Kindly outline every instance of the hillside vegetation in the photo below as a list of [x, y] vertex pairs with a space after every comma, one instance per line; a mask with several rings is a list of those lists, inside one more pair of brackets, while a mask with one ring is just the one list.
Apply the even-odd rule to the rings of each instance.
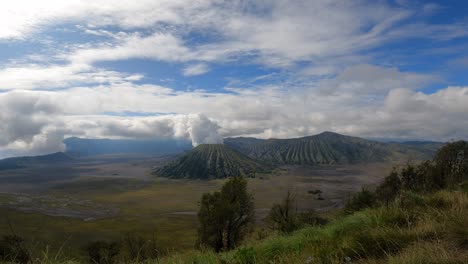
[[339, 217], [325, 226], [310, 226], [297, 231], [289, 235], [275, 234], [261, 241], [252, 240], [247, 242], [241, 247], [235, 250], [220, 254], [196, 251], [183, 254], [179, 254], [164, 258], [153, 263], [240, 263], [358, 263], [392, 263], [397, 264], [408, 263], [468, 263], [468, 257], [468, 194], [464, 192], [441, 191], [430, 195], [419, 195], [412, 193], [406, 193], [388, 206], [380, 206], [359, 211], [347, 216]]
[[198, 146], [186, 154], [165, 166], [155, 170], [154, 174], [159, 176], [173, 178], [207, 179], [214, 179], [225, 178], [235, 176], [241, 176], [252, 177], [257, 173], [267, 171], [267, 167], [260, 164], [248, 157], [243, 155], [232, 149], [222, 144], [204, 144]]

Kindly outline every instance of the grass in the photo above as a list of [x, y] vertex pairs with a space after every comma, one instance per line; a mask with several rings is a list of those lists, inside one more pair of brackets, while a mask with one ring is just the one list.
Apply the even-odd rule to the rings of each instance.
[[402, 205], [402, 199], [387, 207], [381, 207], [364, 210], [348, 216], [339, 217], [330, 223], [322, 227], [307, 227], [288, 236], [274, 235], [262, 241], [248, 241], [240, 248], [233, 251], [216, 255], [210, 252], [203, 253], [198, 251], [173, 255], [159, 260], [153, 263], [308, 263], [342, 263], [348, 260], [354, 263], [468, 263], [468, 195], [464, 192], [454, 192], [442, 191], [433, 195], [425, 196], [410, 194], [405, 194], [404, 199], [415, 203]]

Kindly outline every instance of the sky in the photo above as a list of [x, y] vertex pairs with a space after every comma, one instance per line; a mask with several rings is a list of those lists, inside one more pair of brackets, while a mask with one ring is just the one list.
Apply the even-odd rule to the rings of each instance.
[[468, 138], [468, 2], [451, 0], [442, 1], [376, 0], [144, 0], [135, 1], [113, 0], [76, 1], [47, 0], [35, 1], [16, 0], [2, 2], [0, 13], [0, 157], [42, 154], [63, 150], [63, 139], [68, 137], [146, 139], [182, 138], [191, 140], [194, 146], [205, 143], [221, 143], [224, 137], [247, 136], [263, 138], [285, 138], [306, 136], [328, 131], [363, 137], [448, 141]]

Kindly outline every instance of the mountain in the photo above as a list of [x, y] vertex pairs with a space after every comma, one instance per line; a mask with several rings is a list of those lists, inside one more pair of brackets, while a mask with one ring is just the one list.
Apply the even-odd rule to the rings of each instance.
[[408, 143], [407, 145], [400, 143], [386, 143], [363, 139], [356, 137], [347, 136], [331, 132], [324, 132], [320, 134], [301, 138], [285, 139], [252, 140], [251, 138], [225, 138], [224, 143], [255, 160], [277, 165], [286, 164], [344, 164], [366, 162], [372, 162], [394, 160], [407, 157], [422, 158], [433, 155], [437, 148], [433, 145]]
[[32, 156], [16, 157], [4, 159], [0, 160], [0, 170], [17, 169], [26, 167], [34, 165], [44, 165], [60, 163], [74, 161], [71, 157], [66, 154], [62, 152], [59, 152], [51, 154], [38, 156]]
[[183, 155], [167, 165], [155, 170], [154, 174], [162, 177], [200, 179], [216, 179], [242, 175], [247, 177], [254, 176], [255, 173], [268, 171], [267, 167], [258, 163], [250, 158], [227, 146], [222, 144], [204, 144], [198, 146], [184, 155]]
[[190, 141], [184, 140], [167, 139], [163, 140], [159, 139], [143, 140], [113, 139], [88, 139], [74, 137], [63, 140], [66, 146], [66, 153], [76, 156], [90, 156], [108, 154], [151, 154], [155, 155], [176, 154], [192, 149], [192, 145]]

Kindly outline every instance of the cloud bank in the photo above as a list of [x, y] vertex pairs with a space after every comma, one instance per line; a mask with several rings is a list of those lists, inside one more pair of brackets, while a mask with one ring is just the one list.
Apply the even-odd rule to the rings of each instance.
[[365, 137], [415, 138], [433, 140], [467, 139], [468, 88], [463, 78], [450, 75], [466, 65], [468, 24], [466, 19], [433, 24], [431, 18], [444, 8], [433, 4], [360, 0], [340, 1], [274, 0], [270, 1], [236, 0], [231, 1], [205, 0], [80, 1], [76, 0], [63, 1], [53, 0], [34, 1], [18, 0], [2, 4], [0, 11], [0, 87], [0, 157], [28, 154], [42, 154], [63, 149], [62, 138], [73, 136], [96, 138], [182, 138], [191, 140], [194, 146], [205, 143], [221, 143], [223, 137], [234, 136], [278, 137], [282, 138], [304, 136], [328, 130]]

